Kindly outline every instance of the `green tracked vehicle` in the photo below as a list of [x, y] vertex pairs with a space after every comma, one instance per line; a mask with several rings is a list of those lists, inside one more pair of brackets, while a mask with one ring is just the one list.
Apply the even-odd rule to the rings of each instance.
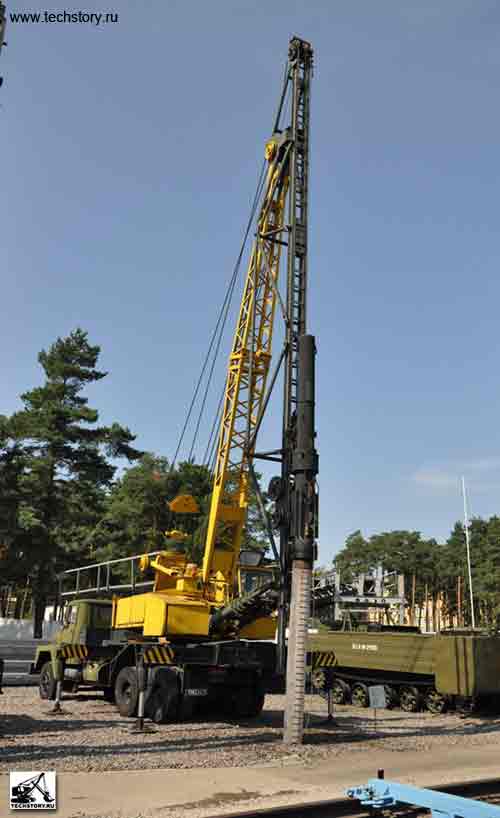
[[311, 650], [335, 653], [333, 667], [316, 669], [313, 674], [313, 681], [326, 692], [330, 691], [334, 701], [338, 704], [352, 703], [359, 706], [369, 706], [369, 685], [385, 685], [386, 700], [389, 707], [399, 706], [404, 710], [412, 712], [425, 708], [433, 712], [442, 712], [457, 705], [469, 707], [483, 699], [500, 698], [500, 637], [472, 631], [451, 631], [438, 634], [422, 634], [412, 630], [391, 632], [382, 630], [376, 631], [325, 631], [311, 637]]

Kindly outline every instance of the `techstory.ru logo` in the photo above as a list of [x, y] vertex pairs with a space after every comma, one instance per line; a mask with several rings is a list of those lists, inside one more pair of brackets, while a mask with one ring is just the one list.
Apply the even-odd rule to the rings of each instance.
[[56, 810], [56, 771], [43, 772], [27, 771], [10, 772], [10, 810]]

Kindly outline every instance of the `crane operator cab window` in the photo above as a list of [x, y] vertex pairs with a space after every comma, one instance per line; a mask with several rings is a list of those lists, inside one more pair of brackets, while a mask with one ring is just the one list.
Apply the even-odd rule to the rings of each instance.
[[241, 569], [241, 579], [242, 593], [246, 594], [250, 593], [260, 587], [265, 583], [270, 581], [273, 577], [268, 572], [264, 572], [260, 570]]
[[251, 550], [243, 550], [240, 552], [239, 571], [239, 594], [244, 595], [251, 593], [259, 588], [263, 585], [278, 579], [278, 573], [277, 566], [265, 559], [263, 552]]

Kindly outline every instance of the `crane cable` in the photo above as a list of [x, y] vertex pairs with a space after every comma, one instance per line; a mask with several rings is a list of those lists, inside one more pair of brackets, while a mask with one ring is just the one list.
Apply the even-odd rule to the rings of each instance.
[[207, 466], [211, 472], [214, 470], [210, 467], [213, 459], [216, 437], [216, 430], [220, 424], [220, 418], [225, 391], [225, 383], [221, 390], [219, 400], [213, 421], [209, 437], [203, 459], [203, 464]]
[[264, 160], [261, 170], [248, 221], [237, 260], [223, 306], [224, 316], [221, 324], [215, 349], [198, 417], [189, 455], [190, 461], [193, 454], [210, 387], [222, 340], [238, 275], [244, 251], [248, 238], [249, 233], [254, 220], [256, 211], [261, 197], [265, 179], [266, 160]]
[[[202, 367], [179, 439], [170, 470], [174, 469], [184, 438], [212, 352], [215, 343], [215, 350], [206, 385], [189, 453], [188, 461], [192, 460], [202, 418], [211, 384], [214, 370], [227, 320], [236, 282], [249, 233], [261, 198], [265, 182], [265, 172], [267, 163], [264, 158], [262, 165], [246, 228], [243, 237], [240, 249], [226, 292]], [[217, 438], [215, 434], [222, 407], [225, 390], [224, 384], [214, 419], [204, 456], [204, 465], [210, 466], [211, 472], [215, 466], [215, 445]], [[275, 127], [280, 128], [280, 121], [283, 116], [287, 116], [290, 104], [290, 92], [286, 87], [288, 83], [288, 66], [285, 65], [284, 90], [276, 120]]]
[[246, 227], [240, 249], [214, 329], [212, 333], [210, 342], [194, 392], [171, 464], [170, 471], [174, 469], [177, 459], [198, 395], [215, 343], [216, 343], [215, 355], [209, 373], [208, 380], [189, 455], [189, 459], [191, 459], [196, 441], [203, 411], [206, 401], [214, 369], [229, 311], [245, 247], [262, 191], [265, 178], [266, 160], [264, 160], [262, 166], [256, 190], [252, 204], [250, 216]]

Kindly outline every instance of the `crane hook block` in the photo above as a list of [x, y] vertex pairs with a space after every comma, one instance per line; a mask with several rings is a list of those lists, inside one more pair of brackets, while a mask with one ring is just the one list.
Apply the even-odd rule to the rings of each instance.
[[177, 495], [172, 501], [167, 503], [172, 512], [186, 514], [194, 514], [199, 513], [199, 508], [198, 504], [193, 496], [188, 494]]

